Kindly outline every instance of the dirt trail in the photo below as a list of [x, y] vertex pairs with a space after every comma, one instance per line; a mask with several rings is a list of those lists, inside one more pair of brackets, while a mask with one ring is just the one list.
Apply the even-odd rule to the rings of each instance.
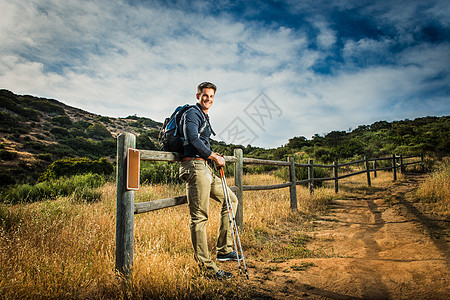
[[[318, 249], [331, 254], [329, 258], [295, 259], [282, 263], [258, 264], [251, 271], [251, 285], [261, 292], [261, 298], [276, 299], [450, 299], [450, 262], [449, 229], [448, 221], [436, 221], [424, 214], [417, 203], [412, 203], [411, 194], [423, 179], [423, 175], [408, 175], [388, 190], [380, 190], [373, 194], [365, 195], [358, 199], [344, 199], [335, 201], [329, 214], [315, 222], [315, 230], [308, 233], [314, 237], [308, 247], [310, 249]], [[298, 267], [311, 262], [313, 265], [300, 272]], [[268, 268], [274, 271], [267, 272]]]

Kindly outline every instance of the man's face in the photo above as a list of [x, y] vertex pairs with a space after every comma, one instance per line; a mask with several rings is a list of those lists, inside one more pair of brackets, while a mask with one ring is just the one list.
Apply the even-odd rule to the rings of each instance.
[[199, 103], [202, 109], [206, 114], [212, 105], [214, 101], [214, 99], [215, 93], [213, 89], [209, 88], [204, 88], [201, 93], [199, 93], [196, 95]]

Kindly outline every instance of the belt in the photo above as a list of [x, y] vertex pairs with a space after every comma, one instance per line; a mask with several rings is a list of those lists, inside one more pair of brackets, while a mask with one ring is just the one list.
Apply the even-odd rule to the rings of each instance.
[[206, 162], [206, 160], [202, 158], [198, 157], [183, 157], [181, 160], [181, 162], [184, 162], [192, 160], [201, 160]]

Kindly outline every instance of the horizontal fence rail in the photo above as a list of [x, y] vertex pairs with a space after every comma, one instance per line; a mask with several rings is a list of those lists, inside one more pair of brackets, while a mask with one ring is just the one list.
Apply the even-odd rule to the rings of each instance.
[[286, 183], [270, 185], [244, 185], [243, 188], [244, 191], [248, 191], [265, 190], [270, 190], [284, 188], [292, 186], [292, 182], [288, 182]]
[[260, 164], [267, 165], [286, 166], [290, 166], [290, 163], [288, 162], [279, 161], [269, 160], [260, 159], [252, 158], [245, 158], [244, 156], [243, 161], [243, 163], [252, 164]]
[[[296, 185], [308, 184], [310, 193], [314, 192], [314, 182], [334, 181], [335, 190], [338, 194], [339, 180], [353, 176], [366, 173], [369, 187], [371, 184], [371, 172], [377, 177], [377, 171], [392, 170], [394, 179], [397, 180], [397, 169], [404, 171], [405, 166], [421, 163], [423, 167], [424, 155], [403, 157], [395, 154], [391, 157], [377, 158], [365, 158], [361, 160], [339, 164], [335, 162], [331, 165], [316, 164], [310, 159], [308, 164], [294, 162], [294, 157], [289, 157], [287, 161], [280, 161], [243, 157], [243, 149], [234, 149], [234, 156], [225, 156], [225, 161], [234, 164], [234, 175], [235, 185], [229, 188], [236, 194], [238, 201], [238, 207], [236, 213], [236, 222], [241, 230], [243, 226], [243, 191], [273, 190], [290, 187], [291, 209], [297, 210], [297, 200]], [[117, 185], [116, 240], [116, 270], [125, 275], [131, 274], [133, 258], [133, 238], [134, 214], [139, 214], [180, 205], [187, 203], [187, 196], [185, 195], [139, 203], [134, 203], [134, 191], [126, 189], [127, 159], [128, 148], [136, 148], [136, 137], [129, 133], [123, 133], [118, 136], [117, 153]], [[243, 185], [243, 168], [244, 164], [270, 165], [284, 167], [289, 167], [289, 175], [290, 181], [285, 183], [269, 185]], [[179, 153], [148, 150], [139, 150], [140, 160], [152, 161], [180, 162], [180, 157]], [[339, 175], [339, 168], [362, 163], [365, 169], [348, 174]], [[324, 178], [314, 178], [314, 168], [333, 168], [333, 176]], [[296, 180], [295, 168], [308, 168], [308, 179]], [[391, 166], [377, 168], [377, 161], [391, 161]], [[411, 162], [404, 162], [405, 159], [419, 158], [422, 160]], [[371, 161], [373, 166], [369, 167]]]

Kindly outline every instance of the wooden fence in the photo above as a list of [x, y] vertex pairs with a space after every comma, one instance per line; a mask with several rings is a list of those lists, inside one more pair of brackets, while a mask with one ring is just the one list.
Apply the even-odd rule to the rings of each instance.
[[[243, 191], [249, 191], [278, 189], [290, 187], [290, 208], [297, 211], [297, 199], [296, 186], [302, 184], [308, 184], [310, 193], [314, 192], [314, 182], [334, 181], [335, 193], [339, 192], [339, 180], [352, 176], [366, 173], [368, 185], [371, 186], [371, 171], [377, 177], [377, 171], [388, 170], [393, 170], [393, 181], [397, 180], [397, 172], [399, 167], [402, 173], [406, 166], [424, 162], [423, 155], [406, 157], [394, 155], [384, 158], [366, 158], [357, 161], [339, 164], [335, 162], [331, 165], [314, 164], [312, 158], [308, 164], [295, 163], [294, 157], [289, 157], [287, 161], [279, 161], [250, 158], [243, 157], [242, 149], [234, 149], [234, 156], [225, 156], [226, 163], [234, 163], [234, 177], [235, 185], [229, 188], [236, 194], [238, 201], [238, 207], [236, 213], [236, 222], [241, 230], [243, 226]], [[116, 233], [116, 270], [125, 275], [130, 275], [133, 262], [134, 214], [138, 214], [175, 206], [187, 203], [186, 195], [140, 203], [134, 203], [134, 190], [128, 190], [126, 185], [127, 171], [127, 158], [128, 148], [136, 148], [136, 137], [129, 133], [123, 133], [118, 136], [117, 153], [117, 190]], [[254, 164], [284, 166], [289, 167], [289, 182], [271, 185], [243, 185], [243, 164]], [[140, 150], [140, 160], [176, 162], [180, 160], [178, 153], [146, 150]], [[315, 178], [314, 173], [315, 168], [333, 168], [333, 177], [323, 178]], [[363, 170], [348, 174], [339, 175], [339, 168], [362, 163]], [[308, 179], [302, 180], [296, 180], [295, 167], [303, 167], [308, 168]], [[388, 167], [377, 167], [379, 161], [389, 161]], [[405, 161], [420, 157], [419, 161]]]

